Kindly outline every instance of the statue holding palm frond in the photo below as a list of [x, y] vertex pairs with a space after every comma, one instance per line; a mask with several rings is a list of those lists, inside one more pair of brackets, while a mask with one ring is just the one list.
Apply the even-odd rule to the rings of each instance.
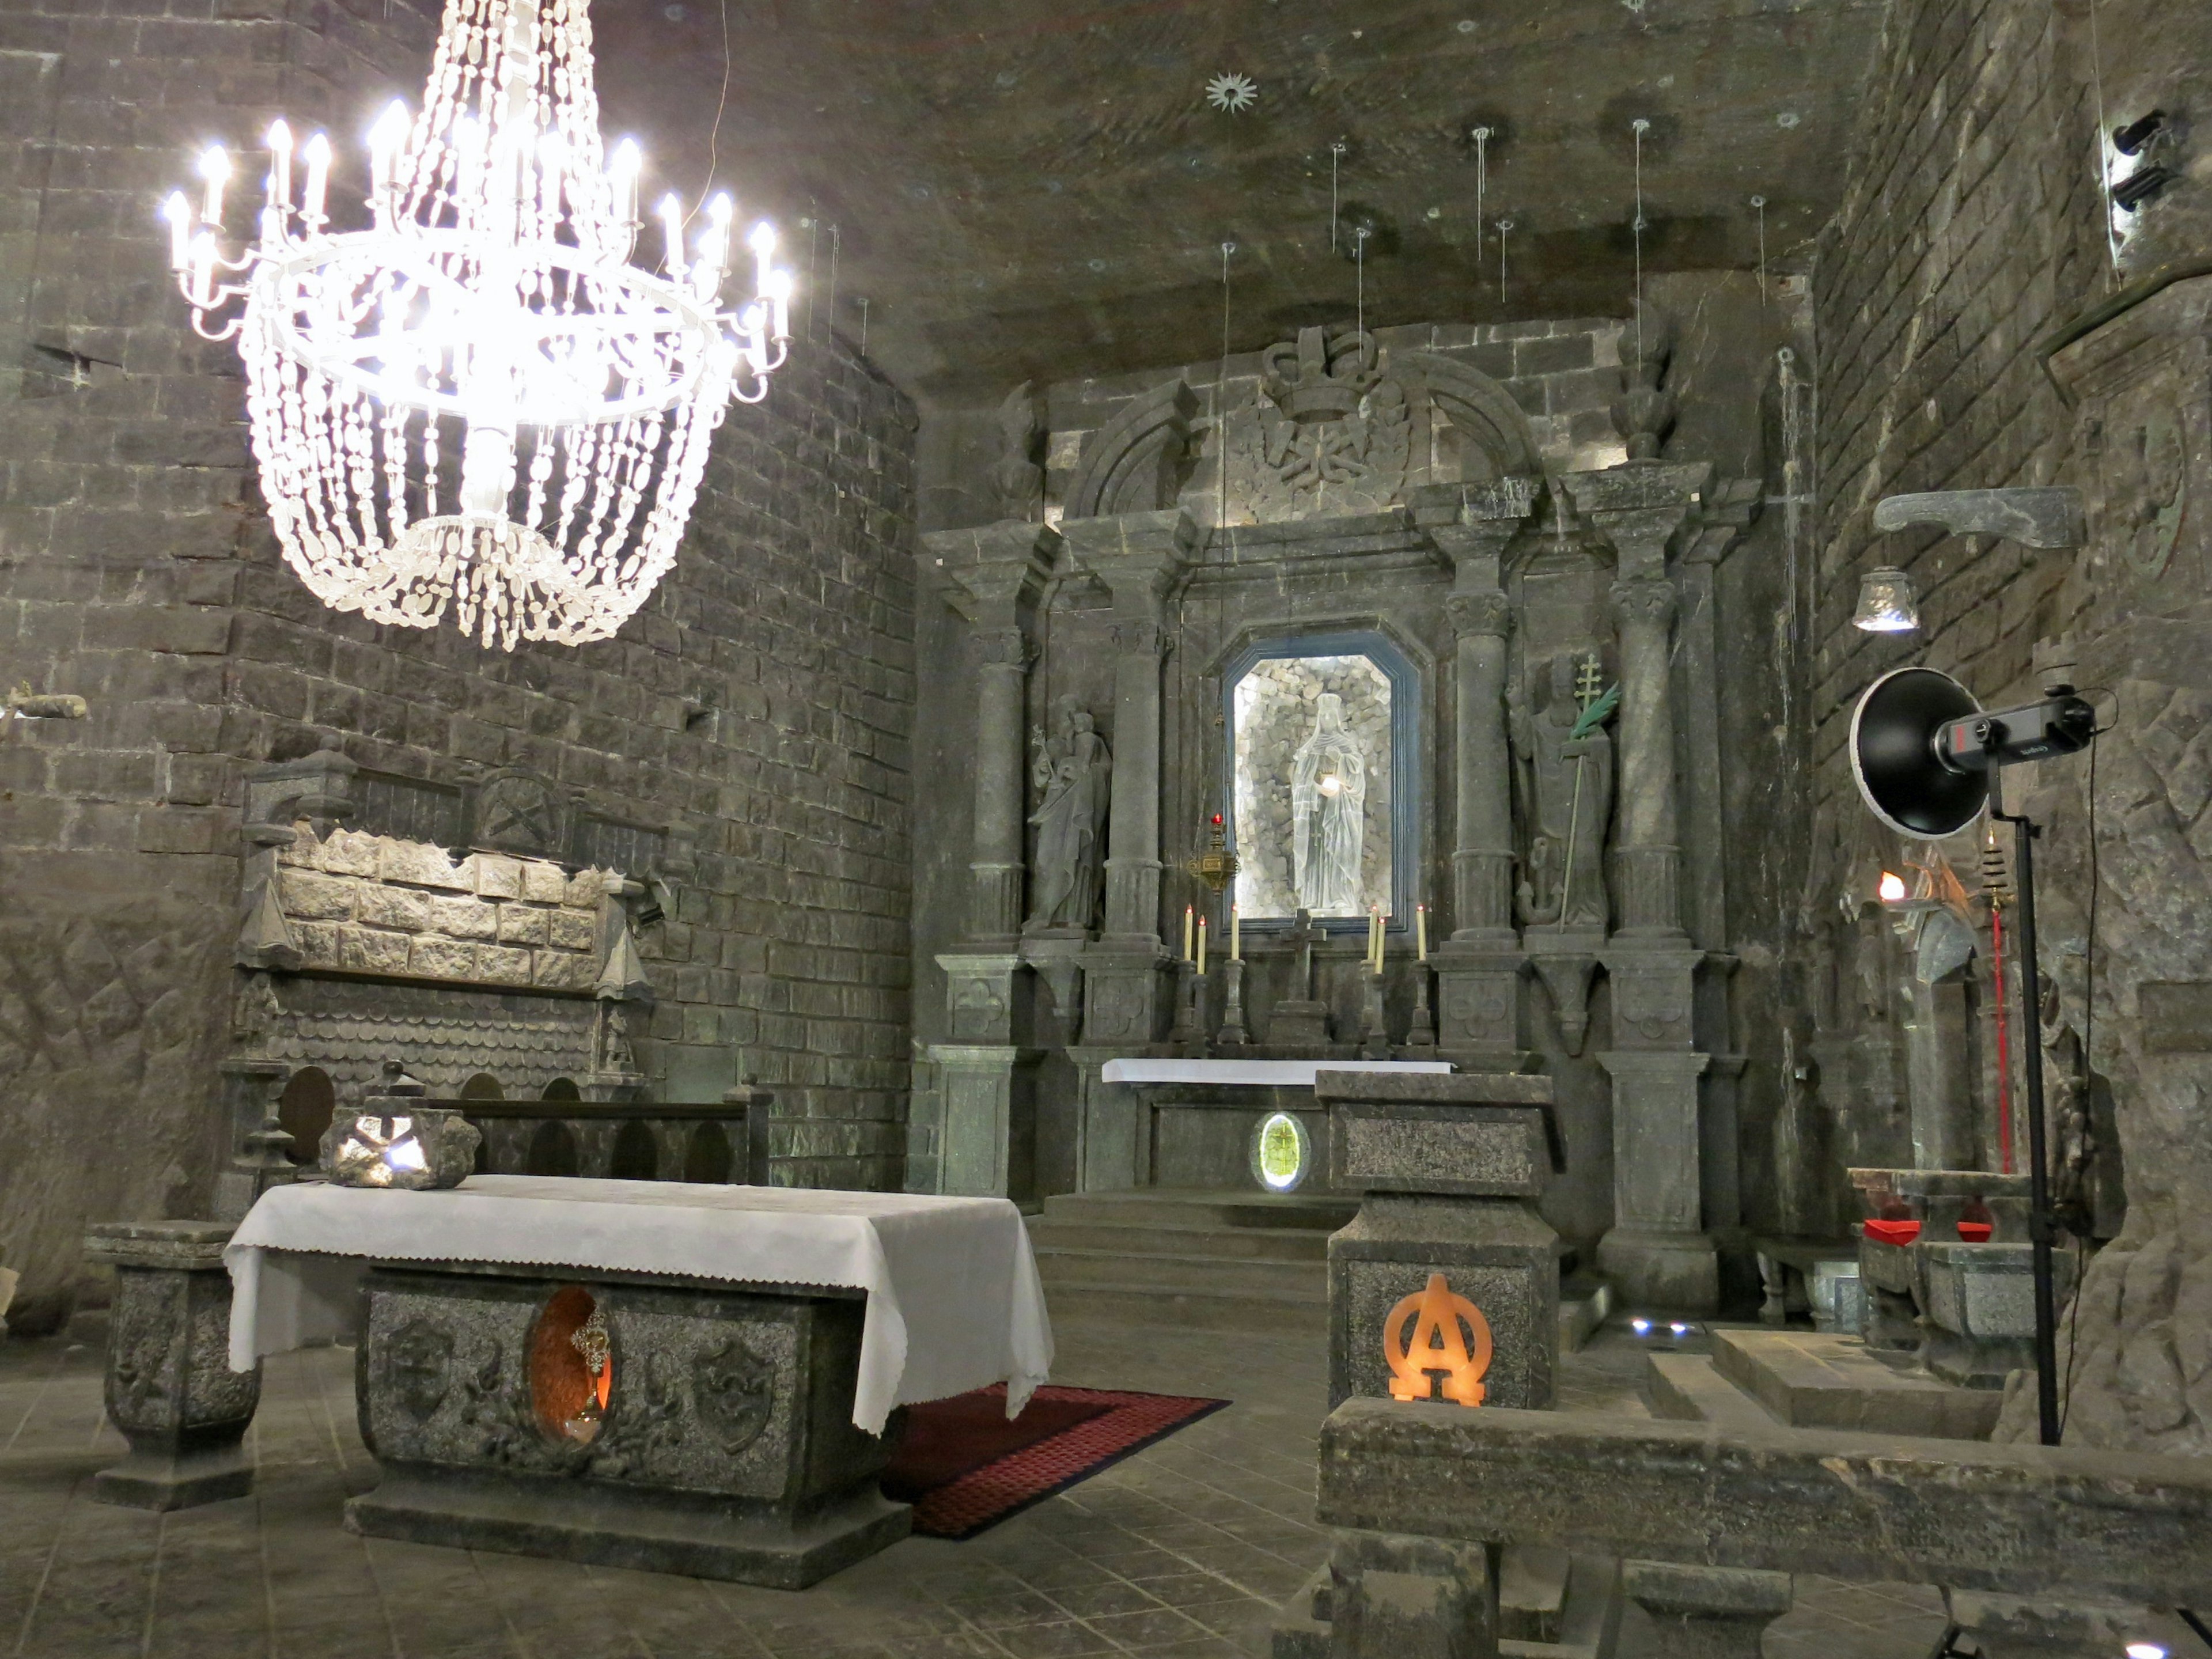
[[1604, 856], [1613, 796], [1613, 754], [1607, 724], [1619, 706], [1620, 687], [1603, 688], [1601, 666], [1595, 653], [1579, 657], [1570, 652], [1552, 660], [1547, 699], [1540, 713], [1515, 718], [1514, 742], [1526, 769], [1532, 811], [1529, 848], [1518, 890], [1518, 911], [1524, 926], [1602, 929], [1610, 919]]

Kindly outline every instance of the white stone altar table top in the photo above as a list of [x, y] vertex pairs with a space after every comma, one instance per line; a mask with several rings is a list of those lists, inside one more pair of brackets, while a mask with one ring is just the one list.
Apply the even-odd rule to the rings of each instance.
[[362, 1279], [371, 1261], [464, 1262], [676, 1275], [748, 1284], [854, 1288], [867, 1292], [853, 1422], [878, 1434], [894, 1406], [939, 1399], [1004, 1380], [1011, 1418], [1048, 1376], [1054, 1342], [1026, 1230], [1017, 1207], [1003, 1199], [544, 1176], [475, 1175], [451, 1191], [409, 1192], [303, 1183], [272, 1188], [254, 1205], [223, 1253], [234, 1285], [229, 1339], [232, 1369], [250, 1370], [261, 1357], [319, 1341], [358, 1337]]
[[1121, 1058], [1106, 1061], [1100, 1074], [1103, 1082], [1129, 1084], [1199, 1084], [1251, 1086], [1313, 1086], [1318, 1072], [1449, 1073], [1453, 1068], [1449, 1061], [1301, 1060], [1213, 1060], [1167, 1058]]

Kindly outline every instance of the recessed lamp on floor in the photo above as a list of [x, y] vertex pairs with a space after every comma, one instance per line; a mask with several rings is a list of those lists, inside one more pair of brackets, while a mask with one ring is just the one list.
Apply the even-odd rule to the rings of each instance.
[[2168, 1659], [2168, 1650], [2156, 1644], [2146, 1643], [2131, 1643], [2125, 1648], [2126, 1659]]

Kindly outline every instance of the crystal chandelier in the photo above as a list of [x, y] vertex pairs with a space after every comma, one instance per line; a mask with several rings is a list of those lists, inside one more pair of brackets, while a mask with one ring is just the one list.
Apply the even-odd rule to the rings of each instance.
[[422, 110], [392, 104], [370, 131], [366, 228], [334, 231], [325, 210], [333, 149], [320, 132], [297, 148], [283, 121], [269, 131], [270, 161], [258, 241], [230, 258], [222, 239], [231, 159], [219, 146], [202, 156], [200, 201], [175, 192], [165, 203], [173, 268], [203, 337], [237, 340], [246, 369], [251, 436], [271, 520], [287, 561], [323, 603], [381, 622], [427, 629], [446, 619], [502, 650], [526, 638], [576, 644], [612, 635], [672, 565], [708, 459], [709, 440], [731, 398], [757, 403], [787, 354], [791, 274], [774, 265], [775, 234], [765, 222], [750, 232], [753, 298], [728, 312], [720, 295], [736, 249], [728, 196], [706, 202], [687, 248], [687, 214], [672, 195], [658, 204], [664, 263], [657, 274], [633, 265], [642, 155], [629, 140], [602, 156], [586, 0], [448, 0]]

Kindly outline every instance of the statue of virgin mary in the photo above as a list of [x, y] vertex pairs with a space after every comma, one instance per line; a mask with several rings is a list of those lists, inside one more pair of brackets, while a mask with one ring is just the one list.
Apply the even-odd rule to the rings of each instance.
[[1315, 730], [1294, 754], [1291, 775], [1294, 880], [1298, 907], [1317, 916], [1358, 915], [1362, 912], [1361, 875], [1366, 768], [1345, 724], [1341, 697], [1324, 692], [1317, 699]]

